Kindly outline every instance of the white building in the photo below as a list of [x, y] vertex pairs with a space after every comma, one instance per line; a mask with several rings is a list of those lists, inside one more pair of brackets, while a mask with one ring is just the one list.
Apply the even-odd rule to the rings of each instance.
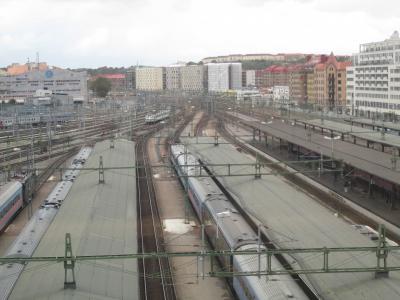
[[236, 90], [237, 89], [241, 89], [242, 87], [242, 64], [240, 63], [231, 63], [230, 66], [230, 89]]
[[246, 82], [244, 83], [242, 83], [246, 85], [246, 87], [252, 87], [256, 86], [256, 71], [254, 70], [247, 70], [246, 73]]
[[209, 92], [224, 92], [229, 90], [242, 89], [242, 67], [241, 63], [211, 63], [207, 64], [208, 72], [208, 88]]
[[8, 76], [0, 76], [0, 99], [14, 99], [21, 98], [26, 99], [34, 96], [37, 90], [48, 90], [54, 93], [61, 93], [66, 94], [75, 98], [84, 99], [86, 102], [88, 93], [87, 88], [87, 72], [73, 72], [68, 70], [56, 69], [49, 69], [47, 70], [39, 71], [37, 70], [28, 72], [22, 75]]
[[289, 87], [287, 86], [274, 86], [273, 89], [273, 98], [274, 102], [279, 103], [285, 104], [288, 103], [290, 98], [289, 93]]
[[207, 67], [203, 65], [188, 65], [181, 68], [181, 89], [185, 91], [203, 92], [207, 88]]
[[255, 105], [255, 103], [259, 103], [261, 99], [261, 95], [259, 91], [257, 90], [248, 90], [244, 89], [242, 90], [237, 90], [236, 93], [236, 100], [239, 104], [241, 103], [245, 103], [247, 102], [252, 104], [252, 107], [256, 106]]
[[169, 90], [180, 90], [181, 88], [181, 71], [183, 66], [181, 65], [172, 65], [165, 68], [166, 85], [166, 89]]
[[352, 114], [370, 117], [386, 115], [386, 116], [395, 114], [400, 115], [400, 41], [399, 34], [396, 30], [389, 39], [383, 41], [364, 44], [360, 45], [359, 53], [353, 55], [353, 66], [347, 68], [347, 104]]
[[144, 67], [136, 69], [136, 89], [143, 91], [160, 91], [165, 89], [165, 75], [164, 68], [160, 67]]

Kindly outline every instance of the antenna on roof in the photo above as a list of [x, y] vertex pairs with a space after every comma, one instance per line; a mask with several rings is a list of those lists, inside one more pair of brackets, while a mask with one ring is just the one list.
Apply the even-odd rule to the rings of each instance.
[[39, 67], [40, 60], [39, 59], [39, 52], [37, 52], [36, 55], [36, 64], [37, 70], [41, 69]]

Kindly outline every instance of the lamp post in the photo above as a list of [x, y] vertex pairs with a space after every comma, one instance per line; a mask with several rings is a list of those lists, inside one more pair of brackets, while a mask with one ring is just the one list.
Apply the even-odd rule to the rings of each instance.
[[[15, 152], [19, 152], [19, 159], [18, 163], [21, 164], [22, 160], [22, 149], [18, 147], [17, 147], [13, 148], [14, 153]], [[22, 167], [21, 165], [20, 167]]]
[[340, 136], [334, 136], [330, 137], [328, 136], [324, 136], [324, 139], [331, 140], [331, 157], [332, 169], [334, 166], [334, 160], [333, 162], [334, 156], [334, 140], [337, 140], [341, 138]]

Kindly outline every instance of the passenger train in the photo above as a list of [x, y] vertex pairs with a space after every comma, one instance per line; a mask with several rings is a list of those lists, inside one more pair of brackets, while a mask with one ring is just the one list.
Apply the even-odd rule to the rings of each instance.
[[170, 114], [170, 109], [163, 109], [165, 110], [160, 110], [152, 113], [146, 114], [145, 119], [145, 123], [148, 124], [154, 124], [169, 118]]
[[[28, 257], [32, 256], [41, 239], [50, 225], [71, 188], [75, 179], [92, 151], [91, 147], [83, 147], [80, 151], [74, 158], [68, 170], [63, 173], [62, 180], [57, 184], [44, 202], [35, 213], [9, 248], [4, 255], [4, 257], [13, 257], [17, 256]], [[0, 265], [0, 300], [7, 299], [13, 288], [21, 272], [23, 271], [24, 265], [19, 263]], [[3, 193], [0, 201], [7, 201], [14, 204], [16, 198], [18, 203], [22, 205], [22, 195], [17, 191], [21, 190], [21, 184], [18, 182], [13, 182], [7, 193]], [[2, 219], [4, 226], [7, 226], [6, 219]], [[16, 207], [14, 211], [19, 210]], [[18, 196], [21, 195], [21, 200]]]
[[[220, 251], [224, 250], [233, 251], [253, 251], [262, 250], [266, 248], [258, 239], [257, 235], [241, 214], [234, 206], [210, 177], [186, 177], [185, 174], [192, 175], [199, 174], [201, 168], [195, 156], [184, 151], [184, 145], [172, 145], [171, 150], [171, 161], [183, 185], [188, 191], [189, 198], [198, 217], [205, 226], [205, 232], [214, 249]], [[293, 278], [287, 275], [277, 276], [236, 276], [227, 280], [239, 299], [296, 299], [309, 299]], [[265, 270], [267, 263], [266, 255], [239, 255], [218, 257], [223, 270], [231, 272], [244, 272], [257, 271], [259, 262], [261, 266], [261, 270]], [[272, 257], [272, 270], [284, 268], [276, 258]]]
[[23, 193], [22, 184], [17, 181], [13, 181], [15, 182], [10, 182], [0, 187], [0, 233], [4, 230], [8, 224], [22, 207], [23, 205]]
[[64, 123], [73, 120], [75, 115], [71, 112], [58, 112], [50, 114], [23, 114], [15, 116], [0, 116], [0, 129], [9, 128], [15, 125], [29, 125], [36, 126], [41, 124], [45, 124], [49, 122], [56, 123]]

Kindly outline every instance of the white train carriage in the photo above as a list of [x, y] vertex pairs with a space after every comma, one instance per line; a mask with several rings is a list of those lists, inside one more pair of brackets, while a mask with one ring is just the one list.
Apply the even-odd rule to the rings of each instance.
[[[42, 206], [38, 209], [6, 252], [4, 257], [31, 257], [36, 249], [58, 211], [58, 210], [71, 188], [74, 180], [78, 175], [82, 167], [93, 149], [86, 147], [81, 149], [74, 159], [70, 166], [71, 170], [66, 171], [63, 175], [63, 181], [58, 183], [49, 195]], [[24, 265], [19, 263], [13, 263], [0, 265], [0, 300], [6, 300], [9, 296], [19, 276], [23, 270]]]
[[146, 113], [145, 119], [145, 123], [148, 124], [152, 124], [157, 123], [168, 118], [169, 118], [170, 112], [169, 108], [164, 110], [159, 110], [159, 111], [147, 114]]
[[14, 123], [15, 125], [15, 117], [7, 116], [9, 117], [1, 117], [0, 122], [0, 129], [7, 128], [9, 128], [13, 126]]
[[[185, 178], [184, 175], [193, 175], [200, 171], [200, 166], [187, 167], [186, 164], [195, 165], [196, 157], [189, 153], [184, 153], [184, 145], [176, 145], [171, 147], [171, 160], [175, 167], [183, 185], [187, 187], [190, 200], [196, 213], [205, 226], [205, 230], [208, 238], [215, 250], [250, 250], [265, 249], [264, 245], [259, 244], [258, 236], [256, 234], [241, 214], [237, 211], [232, 203], [226, 197], [212, 179], [207, 177], [201, 178], [191, 177]], [[266, 276], [256, 277], [235, 277], [228, 280], [239, 299], [309, 299], [299, 286], [290, 276], [284, 275], [279, 276], [268, 276], [268, 281]], [[258, 254], [253, 255], [231, 256], [218, 257], [224, 270], [228, 271], [243, 272], [253, 272], [258, 270]], [[271, 264], [272, 270], [283, 269], [283, 267], [275, 257], [272, 257]], [[261, 266], [265, 267], [267, 264], [265, 255], [261, 259]]]
[[45, 124], [49, 122], [61, 124], [59, 123], [66, 123], [70, 121], [74, 120], [75, 116], [76, 115], [72, 112], [54, 112], [56, 113], [41, 115], [40, 118], [40, 122], [43, 124]]
[[24, 126], [27, 125], [36, 125], [40, 123], [40, 117], [39, 115], [29, 114], [21, 114], [23, 115], [1, 117], [0, 120], [0, 124], [1, 128], [10, 128], [16, 125]]
[[16, 121], [18, 125], [36, 125], [40, 123], [40, 115], [28, 114], [26, 115], [19, 115], [16, 117]]
[[13, 181], [15, 182], [10, 182], [0, 187], [0, 233], [4, 230], [17, 213], [22, 207], [23, 205], [22, 188], [22, 184], [17, 181]]

